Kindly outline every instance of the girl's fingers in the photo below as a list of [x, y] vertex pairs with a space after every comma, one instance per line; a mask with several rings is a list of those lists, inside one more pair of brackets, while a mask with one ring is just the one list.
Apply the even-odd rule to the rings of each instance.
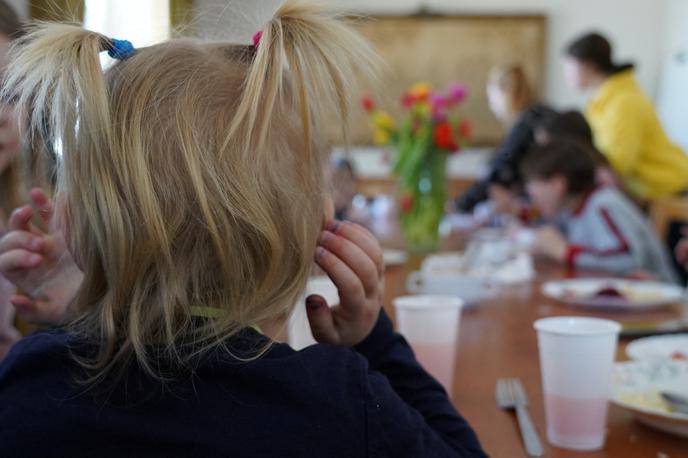
[[39, 252], [45, 248], [46, 244], [45, 240], [43, 238], [26, 231], [14, 231], [10, 232], [0, 239], [0, 254], [16, 249], [21, 249], [35, 252]]
[[6, 276], [23, 269], [31, 269], [37, 267], [42, 261], [44, 257], [39, 254], [33, 253], [29, 251], [20, 249], [16, 249], [7, 252], [0, 255], [0, 273]]
[[46, 228], [50, 227], [52, 220], [54, 212], [54, 206], [52, 202], [48, 196], [43, 189], [39, 188], [33, 188], [29, 194], [32, 201], [35, 206], [38, 210], [39, 215], [44, 223]]
[[339, 334], [335, 326], [333, 316], [328, 304], [324, 298], [318, 295], [312, 295], [306, 298], [306, 307], [307, 315], [312, 334], [316, 341], [322, 343], [326, 343], [335, 345], [339, 343]]
[[358, 276], [352, 270], [349, 266], [331, 252], [322, 246], [316, 247], [316, 262], [327, 274], [336, 286], [341, 296], [349, 298], [351, 303], [364, 303], [366, 298], [364, 286]]
[[33, 216], [33, 209], [29, 206], [24, 206], [14, 210], [10, 216], [9, 225], [9, 231], [25, 231], [30, 232], [30, 221]]
[[16, 308], [18, 313], [21, 312], [20, 314], [35, 313], [38, 308], [36, 303], [28, 297], [23, 295], [15, 295], [10, 298], [10, 303]]
[[333, 233], [349, 240], [359, 247], [374, 263], [378, 270], [378, 277], [384, 273], [384, 266], [383, 253], [375, 237], [366, 229], [359, 225], [352, 223], [333, 220], [326, 225], [326, 229]]
[[356, 276], [361, 284], [362, 282], [367, 298], [373, 295], [378, 291], [379, 283], [379, 279], [378, 270], [372, 259], [358, 246], [345, 238], [328, 231], [324, 231], [321, 235], [319, 242], [321, 246], [345, 263]]

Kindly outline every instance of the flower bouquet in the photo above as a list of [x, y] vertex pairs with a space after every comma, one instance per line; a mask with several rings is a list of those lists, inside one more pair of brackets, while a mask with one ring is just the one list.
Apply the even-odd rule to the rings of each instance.
[[401, 97], [403, 114], [399, 123], [387, 112], [379, 109], [371, 98], [363, 99], [363, 107], [370, 114], [374, 140], [377, 145], [389, 145], [393, 152], [393, 173], [399, 180], [399, 203], [401, 227], [410, 251], [430, 251], [437, 248], [439, 240], [439, 225], [444, 214], [446, 195], [446, 165], [448, 156], [459, 151], [471, 134], [471, 126], [468, 120], [460, 116], [458, 109], [467, 96], [466, 87], [454, 83], [443, 91], [435, 91], [428, 83], [416, 83]]

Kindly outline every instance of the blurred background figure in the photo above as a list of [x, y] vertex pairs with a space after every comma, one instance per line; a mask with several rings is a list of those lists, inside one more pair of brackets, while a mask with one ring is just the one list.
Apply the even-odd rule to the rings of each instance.
[[356, 194], [356, 175], [352, 164], [346, 157], [340, 157], [332, 160], [328, 171], [328, 179], [331, 189], [332, 197], [334, 204], [335, 218], [339, 220], [346, 220], [350, 218], [351, 208], [353, 199]]
[[597, 33], [589, 33], [575, 40], [567, 47], [564, 62], [564, 74], [569, 83], [579, 89], [592, 92], [592, 96], [586, 108], [586, 116], [593, 130], [597, 147], [606, 157], [627, 188], [636, 198], [644, 200], [666, 197], [684, 192], [688, 187], [688, 156], [667, 137], [652, 104], [636, 82], [633, 63], [618, 64], [614, 62], [611, 44], [605, 37]]
[[513, 197], [520, 184], [519, 168], [521, 159], [534, 144], [534, 129], [542, 119], [553, 114], [553, 110], [534, 100], [529, 82], [522, 67], [517, 64], [503, 67], [495, 67], [489, 73], [486, 90], [490, 110], [508, 131], [506, 138], [497, 148], [485, 178], [477, 182], [456, 200], [456, 210], [462, 213], [473, 212], [476, 206], [494, 198], [501, 210], [507, 210], [514, 204]]
[[595, 172], [596, 164], [582, 142], [563, 139], [533, 149], [523, 161], [523, 173], [529, 195], [533, 202], [545, 217], [563, 222], [563, 233], [550, 226], [544, 227], [537, 232], [534, 247], [535, 253], [565, 265], [571, 269], [584, 268], [604, 270], [616, 275], [625, 275], [640, 271], [646, 272], [663, 281], [675, 283], [678, 279], [671, 264], [671, 259], [644, 215], [634, 204], [615, 188], [597, 186]]

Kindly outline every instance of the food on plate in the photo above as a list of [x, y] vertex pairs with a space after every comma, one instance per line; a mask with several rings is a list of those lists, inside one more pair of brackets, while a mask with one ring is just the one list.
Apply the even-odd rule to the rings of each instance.
[[635, 288], [631, 285], [606, 285], [591, 291], [583, 291], [579, 289], [571, 288], [566, 288], [563, 292], [564, 297], [570, 299], [608, 299], [616, 301], [641, 302], [649, 302], [663, 299], [664, 295], [661, 291], [644, 289], [645, 288]]
[[649, 390], [651, 391], [627, 393], [618, 396], [618, 400], [623, 402], [643, 409], [659, 411], [669, 413], [672, 411], [670, 406], [661, 396], [657, 390]]
[[596, 297], [624, 298], [625, 300], [626, 296], [616, 288], [609, 286], [601, 289], [596, 292], [593, 296]]

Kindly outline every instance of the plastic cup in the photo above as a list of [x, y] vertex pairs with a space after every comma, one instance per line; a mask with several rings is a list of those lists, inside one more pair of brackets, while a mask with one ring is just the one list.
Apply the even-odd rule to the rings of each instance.
[[554, 446], [566, 449], [584, 451], [599, 450], [604, 446], [608, 404], [614, 360], [620, 328], [620, 324], [609, 320], [581, 317], [553, 317], [538, 320], [533, 324], [537, 330], [548, 440]]
[[396, 320], [398, 331], [407, 339], [413, 350], [419, 363], [442, 384], [446, 391], [451, 394], [452, 390], [457, 352], [460, 320], [460, 313], [464, 302], [459, 298], [454, 296], [432, 295], [412, 295], [397, 298], [393, 301], [396, 313]]
[[305, 290], [294, 307], [289, 319], [287, 331], [289, 345], [297, 351], [317, 343], [313, 337], [308, 320], [305, 305], [305, 299], [310, 295], [316, 294], [322, 296], [327, 302], [330, 307], [340, 304], [337, 287], [327, 276], [317, 276], [309, 279]]

